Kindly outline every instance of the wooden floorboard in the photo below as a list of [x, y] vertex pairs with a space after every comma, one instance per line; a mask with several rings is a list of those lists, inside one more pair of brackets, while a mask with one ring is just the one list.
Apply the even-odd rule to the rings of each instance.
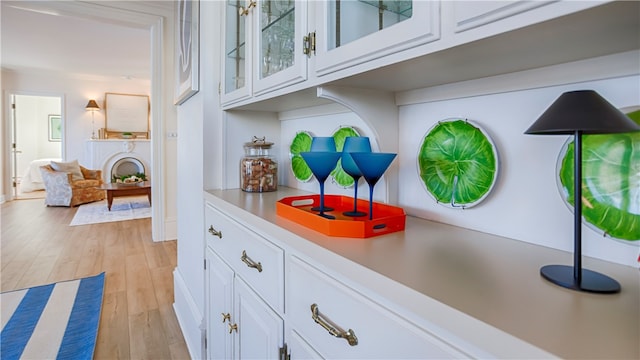
[[189, 359], [188, 351], [173, 309], [173, 271], [176, 265], [177, 241], [154, 243], [151, 239], [151, 220], [147, 218], [127, 221], [68, 227], [78, 208], [46, 207], [42, 199], [12, 201], [2, 204], [0, 215], [0, 292], [89, 276], [105, 272], [105, 285], [102, 311], [94, 359]]

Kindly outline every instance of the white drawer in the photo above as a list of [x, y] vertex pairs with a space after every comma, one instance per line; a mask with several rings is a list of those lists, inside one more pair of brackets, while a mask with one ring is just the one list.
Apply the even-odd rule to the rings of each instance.
[[[407, 320], [402, 318], [368, 298], [362, 295], [294, 256], [290, 256], [288, 266], [287, 313], [293, 327], [318, 354], [327, 359], [389, 359], [468, 358], [464, 354]], [[357, 338], [357, 344], [350, 344], [346, 337], [342, 338], [331, 335], [328, 330], [321, 326], [322, 322], [336, 330], [350, 332]], [[318, 312], [320, 324], [312, 318], [312, 307], [314, 303]], [[292, 359], [296, 358], [296, 354], [291, 353]]]
[[[240, 277], [274, 309], [280, 312], [284, 312], [284, 250], [268, 241], [215, 209], [207, 203], [205, 215], [207, 230], [207, 245], [217, 253], [234, 271]], [[209, 229], [210, 224], [214, 224], [214, 232], [222, 233], [220, 236], [211, 234]]]
[[205, 210], [206, 244], [219, 255], [226, 260], [235, 254], [239, 251], [239, 246], [235, 240], [239, 237], [239, 229], [231, 221], [228, 217], [224, 215], [214, 208], [209, 203], [205, 203]]

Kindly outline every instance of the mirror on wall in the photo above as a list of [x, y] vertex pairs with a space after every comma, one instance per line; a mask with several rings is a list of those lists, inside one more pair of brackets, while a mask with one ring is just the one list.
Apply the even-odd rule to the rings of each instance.
[[104, 105], [105, 111], [105, 138], [138, 138], [149, 139], [149, 117], [150, 107], [149, 96], [145, 95], [126, 94], [116, 93], [105, 93]]

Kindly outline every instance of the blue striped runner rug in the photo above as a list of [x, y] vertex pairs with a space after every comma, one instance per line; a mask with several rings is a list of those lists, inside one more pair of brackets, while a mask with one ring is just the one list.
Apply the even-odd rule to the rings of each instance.
[[0, 293], [1, 321], [2, 329], [0, 333], [0, 356], [1, 360], [24, 359], [92, 359], [96, 341], [103, 297], [104, 283], [104, 273], [95, 276], [8, 292]]

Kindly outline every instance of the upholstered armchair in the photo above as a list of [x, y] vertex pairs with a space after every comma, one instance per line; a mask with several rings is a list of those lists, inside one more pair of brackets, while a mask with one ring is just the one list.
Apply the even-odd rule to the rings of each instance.
[[90, 170], [78, 165], [81, 176], [77, 173], [61, 171], [55, 171], [51, 164], [40, 167], [46, 193], [45, 202], [46, 206], [68, 206], [73, 207], [82, 204], [102, 200], [105, 198], [105, 190], [98, 189], [103, 183], [101, 170]]

